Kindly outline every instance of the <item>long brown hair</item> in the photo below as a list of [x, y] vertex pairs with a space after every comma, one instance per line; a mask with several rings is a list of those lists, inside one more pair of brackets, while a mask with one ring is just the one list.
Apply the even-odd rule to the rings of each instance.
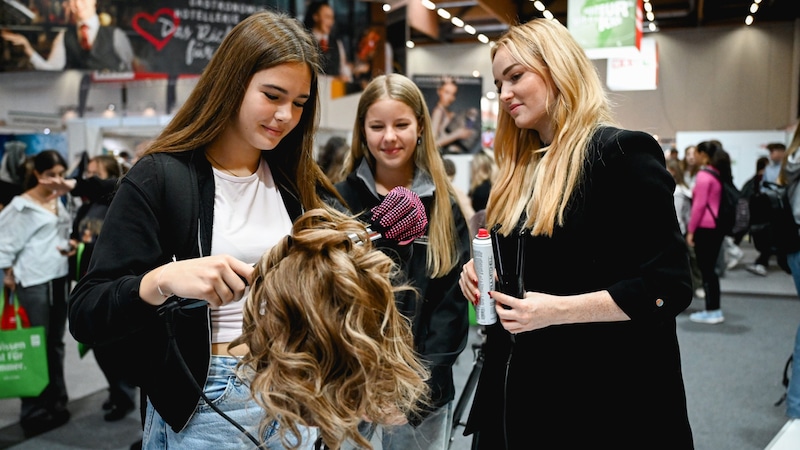
[[287, 63], [300, 63], [308, 65], [311, 73], [310, 97], [304, 108], [298, 125], [284, 137], [270, 153], [270, 160], [279, 164], [270, 166], [271, 171], [282, 171], [288, 181], [294, 183], [302, 204], [307, 208], [324, 206], [316, 192], [316, 186], [321, 185], [331, 192], [336, 191], [313, 160], [313, 140], [317, 130], [319, 103], [318, 81], [321, 70], [319, 51], [313, 38], [298, 20], [281, 13], [261, 11], [244, 19], [230, 31], [214, 54], [187, 100], [171, 121], [144, 153], [178, 152], [205, 147], [217, 139], [236, 116], [251, 78], [257, 72]]

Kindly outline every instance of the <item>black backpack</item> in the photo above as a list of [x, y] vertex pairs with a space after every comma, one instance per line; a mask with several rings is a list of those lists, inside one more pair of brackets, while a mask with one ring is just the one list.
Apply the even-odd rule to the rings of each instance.
[[753, 195], [750, 200], [750, 233], [759, 235], [760, 244], [775, 253], [784, 254], [800, 250], [800, 235], [798, 235], [798, 224], [795, 222], [787, 187], [764, 181], [760, 190]]
[[722, 191], [718, 215], [715, 215], [708, 204], [707, 207], [714, 218], [717, 229], [723, 231], [725, 235], [732, 236], [747, 228], [748, 224], [748, 218], [743, 205], [747, 202], [742, 197], [741, 193], [732, 182], [722, 180], [717, 172], [703, 167], [703, 170], [713, 175], [722, 184]]

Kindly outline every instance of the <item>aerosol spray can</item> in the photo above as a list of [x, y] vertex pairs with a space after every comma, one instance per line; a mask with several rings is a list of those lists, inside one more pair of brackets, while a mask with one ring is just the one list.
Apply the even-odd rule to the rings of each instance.
[[478, 232], [472, 243], [474, 264], [478, 280], [478, 286], [480, 293], [480, 298], [476, 310], [476, 320], [479, 325], [489, 325], [494, 324], [497, 320], [497, 316], [495, 308], [495, 301], [489, 297], [488, 291], [494, 290], [494, 265], [492, 245], [490, 233], [482, 227]]

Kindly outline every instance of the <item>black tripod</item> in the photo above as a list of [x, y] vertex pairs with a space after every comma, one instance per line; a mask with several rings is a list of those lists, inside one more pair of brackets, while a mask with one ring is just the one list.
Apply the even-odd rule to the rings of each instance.
[[[473, 367], [468, 377], [461, 394], [456, 404], [453, 415], [453, 422], [449, 444], [451, 447], [455, 437], [457, 428], [466, 425], [466, 421], [462, 417], [468, 405], [473, 397], [474, 393], [482, 368], [484, 360], [484, 351], [486, 339], [484, 327], [481, 326], [477, 331], [481, 341], [472, 345], [474, 357]], [[477, 440], [474, 434], [471, 447], [473, 450], [477, 448]]]

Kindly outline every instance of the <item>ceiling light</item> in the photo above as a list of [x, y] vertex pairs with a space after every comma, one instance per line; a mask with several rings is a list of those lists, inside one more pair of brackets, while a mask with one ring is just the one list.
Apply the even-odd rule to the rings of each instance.
[[390, 5], [387, 3], [385, 3], [382, 8], [384, 12], [389, 12], [391, 9], [391, 5]]
[[435, 10], [436, 8], [435, 4], [432, 1], [428, 0], [422, 0], [421, 3], [424, 7], [430, 10]]
[[483, 34], [479, 34], [477, 37], [479, 41], [485, 44], [487, 44], [489, 41], [488, 37]]
[[411, 40], [407, 40], [409, 41], [406, 41], [406, 47], [410, 49], [414, 48], [415, 47], [415, 43]]
[[468, 24], [465, 24], [464, 27], [464, 31], [468, 33], [469, 34], [473, 35], [475, 34], [477, 30], [472, 26]]
[[464, 21], [461, 19], [455, 16], [451, 18], [451, 23], [457, 27], [463, 27], [464, 25]]
[[444, 19], [448, 20], [451, 18], [451, 14], [447, 11], [441, 8], [440, 7], [437, 11], [437, 14]]
[[748, 15], [745, 20], [745, 24], [747, 25], [751, 25], [754, 21], [754, 19], [752, 15]]

